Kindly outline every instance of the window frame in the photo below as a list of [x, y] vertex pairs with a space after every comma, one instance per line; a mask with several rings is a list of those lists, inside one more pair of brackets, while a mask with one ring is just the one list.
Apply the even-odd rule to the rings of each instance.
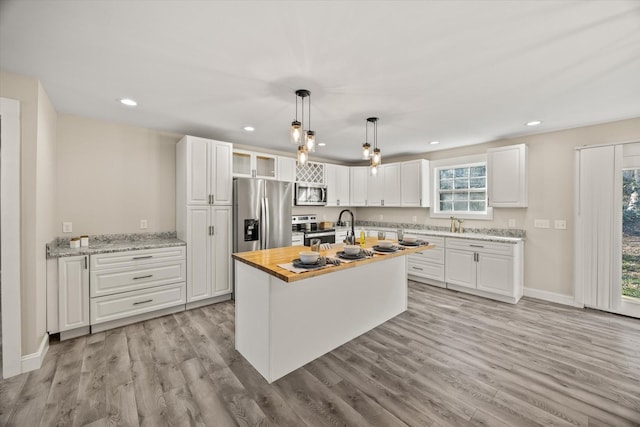
[[457, 158], [439, 160], [431, 162], [432, 190], [430, 217], [435, 218], [449, 218], [452, 216], [459, 219], [466, 219], [489, 220], [493, 220], [493, 208], [488, 205], [488, 201], [489, 183], [487, 174], [485, 177], [485, 195], [486, 211], [479, 212], [467, 211], [463, 212], [445, 211], [440, 211], [440, 170], [471, 167], [484, 165], [488, 170], [488, 161], [486, 155], [476, 155]]

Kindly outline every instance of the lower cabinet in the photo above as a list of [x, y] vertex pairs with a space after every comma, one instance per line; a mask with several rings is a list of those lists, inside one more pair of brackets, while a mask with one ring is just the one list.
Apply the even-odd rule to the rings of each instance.
[[187, 262], [187, 303], [196, 302], [223, 295], [231, 294], [231, 276], [230, 272], [232, 243], [231, 239], [232, 223], [231, 206], [191, 206], [187, 208], [186, 239], [188, 245]]
[[445, 266], [445, 281], [448, 288], [471, 293], [515, 304], [522, 296], [523, 292], [523, 242], [507, 243], [489, 242], [467, 239], [446, 237]]
[[63, 332], [83, 327], [88, 327], [90, 323], [89, 300], [90, 287], [89, 286], [89, 274], [88, 255], [76, 256], [60, 258], [58, 260], [58, 331]]
[[415, 281], [427, 283], [445, 288], [445, 275], [444, 270], [445, 252], [444, 245], [445, 239], [441, 237], [429, 236], [424, 236], [423, 239], [436, 246], [432, 249], [414, 253], [408, 256], [408, 274], [409, 278]]
[[304, 235], [302, 234], [295, 234], [293, 235], [292, 236], [292, 246], [303, 246], [304, 244]]

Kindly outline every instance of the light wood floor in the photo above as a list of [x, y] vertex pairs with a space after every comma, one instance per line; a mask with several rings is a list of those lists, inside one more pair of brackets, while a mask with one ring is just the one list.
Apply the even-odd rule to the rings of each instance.
[[230, 301], [52, 345], [40, 370], [0, 382], [0, 425], [22, 426], [85, 425], [166, 425], [381, 426], [480, 425], [499, 426], [539, 425], [618, 426], [640, 425], [640, 320], [551, 304], [525, 298], [515, 306], [410, 282], [409, 311], [269, 385], [234, 349], [234, 305]]

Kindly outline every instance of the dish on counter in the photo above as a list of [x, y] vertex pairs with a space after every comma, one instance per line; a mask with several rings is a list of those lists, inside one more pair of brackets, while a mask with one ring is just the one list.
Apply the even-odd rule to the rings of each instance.
[[361, 251], [361, 247], [358, 245], [345, 245], [344, 248], [343, 252], [348, 255], [358, 255]]
[[392, 248], [393, 246], [393, 242], [389, 240], [379, 240], [377, 244], [377, 246], [381, 247], [382, 248]]
[[317, 262], [320, 256], [319, 252], [313, 251], [301, 251], [303, 252], [299, 252], [299, 259], [301, 263], [306, 264], [313, 264]]
[[292, 263], [295, 268], [312, 269], [320, 268], [325, 266], [327, 265], [326, 258], [322, 257], [319, 257], [315, 263], [306, 263], [302, 262], [299, 258], [297, 259], [292, 260]]
[[382, 252], [388, 252], [390, 253], [395, 252], [399, 249], [397, 247], [393, 246], [389, 248], [379, 247], [381, 246], [375, 245], [372, 247], [375, 251]]
[[348, 254], [343, 251], [340, 251], [336, 253], [337, 257], [348, 260], [357, 260], [366, 258], [365, 252], [361, 251], [356, 254]]
[[423, 240], [418, 240], [411, 242], [402, 240], [404, 241], [402, 241], [397, 242], [401, 245], [406, 246], [415, 246], [428, 245], [428, 242], [422, 241]]

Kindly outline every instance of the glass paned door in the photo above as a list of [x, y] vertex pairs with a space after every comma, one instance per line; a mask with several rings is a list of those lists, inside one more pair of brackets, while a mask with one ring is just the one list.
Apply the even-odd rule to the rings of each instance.
[[623, 298], [630, 298], [640, 302], [640, 186], [640, 168], [636, 169], [624, 169], [622, 173], [622, 274], [622, 294]]

